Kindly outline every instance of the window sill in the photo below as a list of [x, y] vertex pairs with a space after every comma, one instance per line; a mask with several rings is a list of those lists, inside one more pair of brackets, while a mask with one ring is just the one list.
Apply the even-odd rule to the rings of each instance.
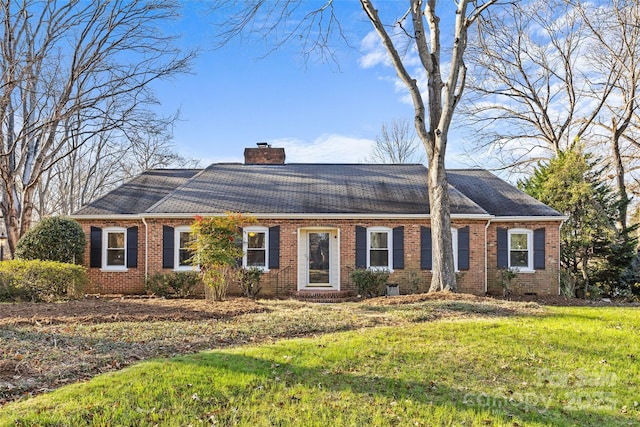
[[187, 267], [175, 267], [173, 270], [173, 271], [178, 272], [199, 272], [200, 270], [199, 266], [197, 267], [189, 266]]
[[511, 269], [518, 273], [526, 273], [524, 274], [535, 273], [536, 271], [537, 270], [527, 268], [511, 267]]
[[267, 273], [270, 271], [269, 268], [261, 266], [244, 266], [241, 268], [246, 269], [254, 269], [254, 268], [259, 270], [263, 272], [263, 273]]

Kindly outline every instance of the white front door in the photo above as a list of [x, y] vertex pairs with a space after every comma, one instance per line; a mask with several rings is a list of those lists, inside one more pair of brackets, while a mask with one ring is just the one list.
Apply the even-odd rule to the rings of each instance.
[[298, 248], [299, 257], [298, 270], [298, 289], [326, 289], [339, 290], [339, 254], [338, 233], [338, 229], [313, 229], [302, 229], [299, 231]]

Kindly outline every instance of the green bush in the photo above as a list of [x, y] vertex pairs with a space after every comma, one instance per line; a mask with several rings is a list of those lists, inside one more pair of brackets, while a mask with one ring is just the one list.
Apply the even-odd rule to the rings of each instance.
[[193, 271], [186, 272], [156, 273], [147, 278], [145, 285], [146, 291], [150, 292], [157, 296], [162, 297], [174, 296], [181, 298], [185, 298], [193, 295], [199, 279], [198, 273]]
[[82, 266], [52, 261], [30, 260], [12, 260], [0, 262], [0, 301], [22, 301], [49, 302], [77, 298], [81, 297], [88, 282], [87, 270]]
[[253, 267], [249, 268], [245, 268], [241, 269], [239, 277], [239, 284], [243, 295], [249, 298], [256, 298], [259, 293], [261, 289], [259, 284], [262, 273], [261, 269]]
[[390, 274], [388, 270], [384, 269], [380, 270], [366, 269], [357, 269], [350, 273], [351, 280], [355, 283], [359, 294], [366, 297], [371, 297], [380, 296], [384, 294], [386, 284]]
[[30, 260], [38, 259], [41, 260], [56, 261], [64, 263], [81, 264], [86, 243], [85, 235], [80, 225], [77, 221], [68, 218], [60, 217], [50, 217], [42, 220], [33, 228], [23, 235], [16, 245], [15, 257], [19, 259]]

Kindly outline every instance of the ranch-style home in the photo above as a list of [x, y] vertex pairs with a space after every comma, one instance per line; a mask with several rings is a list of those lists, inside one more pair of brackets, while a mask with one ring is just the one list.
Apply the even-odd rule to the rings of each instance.
[[[349, 275], [356, 268], [389, 269], [389, 283], [398, 284], [400, 293], [411, 293], [428, 288], [432, 265], [431, 233], [426, 167], [416, 164], [286, 164], [284, 150], [260, 143], [258, 148], [246, 148], [244, 163], [216, 163], [204, 169], [160, 169], [147, 171], [76, 212], [73, 217], [81, 223], [88, 239], [85, 257], [94, 292], [131, 294], [144, 293], [144, 277], [157, 272], [187, 271], [195, 268], [187, 263], [190, 226], [196, 216], [223, 215], [228, 212], [239, 212], [255, 216], [259, 223], [243, 228], [244, 266], [262, 268], [262, 295], [286, 296], [297, 293], [330, 291], [343, 293], [356, 291]], [[460, 291], [479, 295], [503, 293], [499, 278], [502, 270], [515, 269], [519, 272], [512, 283], [512, 292], [542, 295], [557, 295], [559, 291], [560, 246], [559, 229], [565, 217], [484, 169], [448, 170], [454, 256]]]

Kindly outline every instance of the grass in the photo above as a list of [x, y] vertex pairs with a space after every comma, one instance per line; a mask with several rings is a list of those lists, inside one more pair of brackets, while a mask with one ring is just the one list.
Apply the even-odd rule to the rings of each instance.
[[[640, 363], [636, 360], [640, 351], [640, 311], [636, 308], [548, 308], [545, 312], [506, 317], [465, 316], [429, 322], [434, 316], [434, 307], [417, 304], [399, 307], [367, 307], [376, 316], [396, 315], [398, 325], [326, 334], [312, 338], [296, 338], [255, 346], [246, 346], [142, 362], [118, 372], [100, 375], [88, 382], [67, 386], [53, 392], [2, 407], [0, 426], [47, 425], [161, 425], [174, 426], [199, 425], [410, 426], [574, 426], [628, 426], [640, 424]], [[452, 308], [468, 315], [473, 308], [456, 301]], [[330, 308], [318, 307], [326, 316]]]

